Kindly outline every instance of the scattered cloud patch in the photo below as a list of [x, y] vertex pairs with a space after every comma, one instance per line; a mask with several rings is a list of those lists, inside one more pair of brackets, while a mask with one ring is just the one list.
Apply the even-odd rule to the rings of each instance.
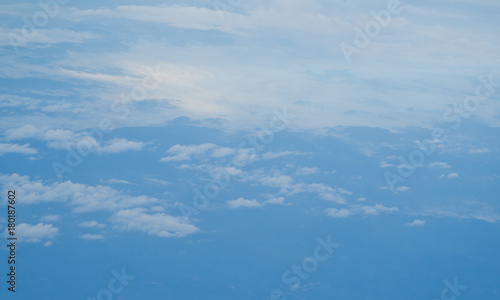
[[490, 149], [486, 148], [483, 148], [479, 149], [473, 149], [469, 150], [469, 153], [472, 154], [480, 154], [489, 153], [490, 151]]
[[283, 197], [279, 197], [275, 198], [272, 198], [268, 200], [265, 201], [264, 204], [285, 204], [285, 198]]
[[39, 243], [45, 241], [44, 245], [49, 246], [53, 243], [52, 242], [59, 233], [59, 229], [50, 224], [38, 223], [40, 224], [33, 225], [26, 223], [19, 223], [16, 229], [17, 231], [16, 233], [20, 241], [23, 241], [29, 243]]
[[93, 228], [91, 227], [99, 228], [103, 228], [107, 225], [103, 224], [101, 224], [93, 220], [91, 221], [86, 221], [79, 224], [80, 227]]
[[240, 208], [244, 207], [245, 208], [261, 208], [262, 206], [257, 200], [253, 199], [249, 200], [250, 199], [239, 198], [235, 200], [233, 200], [227, 201], [227, 205], [232, 209]]
[[434, 162], [430, 164], [431, 169], [432, 168], [436, 167], [443, 168], [450, 168], [450, 165], [448, 163], [442, 162]]
[[399, 209], [395, 207], [386, 207], [381, 204], [377, 204], [373, 206], [354, 205], [348, 208], [337, 209], [335, 208], [329, 208], [325, 210], [326, 215], [331, 217], [338, 218], [344, 218], [348, 217], [352, 215], [359, 215], [357, 214], [366, 215], [377, 216], [381, 214], [387, 214], [398, 211]]
[[417, 226], [422, 226], [426, 224], [426, 221], [424, 220], [417, 220], [417, 219], [411, 222], [407, 223], [406, 222], [406, 226], [412, 227]]
[[217, 147], [217, 145], [210, 143], [198, 145], [183, 146], [178, 144], [171, 147], [167, 150], [167, 154], [169, 154], [169, 156], [164, 157], [160, 159], [161, 162], [178, 161], [186, 160], [190, 160], [194, 157], [204, 154], [209, 150], [213, 149]]
[[309, 175], [316, 174], [318, 172], [318, 168], [316, 167], [303, 167], [299, 169], [294, 173], [297, 175]]
[[37, 150], [33, 148], [31, 148], [29, 144], [19, 145], [20, 144], [4, 143], [0, 143], [0, 156], [10, 153], [15, 153], [28, 155], [33, 154], [37, 154]]
[[56, 149], [69, 149], [67, 148], [80, 149], [86, 152], [94, 152], [100, 154], [106, 154], [117, 153], [127, 151], [139, 151], [144, 147], [144, 143], [129, 141], [125, 139], [117, 138], [100, 142], [93, 137], [83, 132], [78, 133], [73, 131], [60, 129], [50, 129], [45, 127], [39, 128], [32, 125], [25, 125], [21, 127], [7, 130], [4, 138], [7, 140], [19, 140], [32, 138], [41, 140], [46, 142], [48, 147]]
[[102, 240], [105, 238], [101, 235], [97, 234], [84, 234], [80, 236], [82, 239], [95, 240]]
[[107, 186], [100, 185], [92, 186], [76, 183], [70, 181], [60, 182], [54, 182], [51, 184], [45, 184], [41, 181], [31, 181], [28, 176], [21, 176], [17, 174], [5, 175], [0, 175], [0, 184], [5, 187], [10, 186], [16, 186], [22, 193], [22, 197], [20, 201], [25, 204], [31, 204], [47, 202], [66, 202], [69, 206], [73, 207], [73, 211], [78, 213], [98, 211], [101, 210], [113, 211], [124, 208], [137, 207], [146, 204], [156, 203], [158, 199], [146, 196], [132, 196], [120, 191]]
[[396, 187], [396, 191], [403, 192], [410, 190], [412, 188], [405, 186], [401, 186], [397, 188]]
[[61, 215], [45, 215], [47, 216], [42, 216], [40, 219], [40, 221], [45, 222], [55, 222], [59, 221], [62, 217]]
[[121, 230], [140, 231], [160, 237], [183, 237], [200, 231], [197, 227], [184, 221], [183, 218], [175, 217], [163, 213], [151, 214], [146, 213], [144, 208], [131, 209], [121, 210], [115, 213], [110, 219], [116, 229]]

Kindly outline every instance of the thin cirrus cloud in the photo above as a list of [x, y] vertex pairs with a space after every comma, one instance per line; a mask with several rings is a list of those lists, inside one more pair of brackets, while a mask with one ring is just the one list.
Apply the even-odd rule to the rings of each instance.
[[14, 45], [17, 47], [25, 47], [31, 44], [49, 44], [72, 43], [81, 43], [99, 37], [99, 35], [88, 31], [82, 32], [60, 29], [38, 29], [31, 35], [25, 36], [22, 29], [14, 29], [0, 28], [0, 46], [9, 46]]
[[[120, 126], [135, 124], [162, 124], [166, 119], [172, 119], [183, 115], [194, 119], [219, 118], [229, 121], [237, 128], [260, 125], [262, 112], [289, 103], [291, 111], [301, 112], [294, 123], [295, 128], [319, 128], [327, 126], [374, 126], [393, 129], [409, 126], [430, 127], [438, 120], [444, 106], [456, 102], [456, 94], [465, 95], [474, 91], [473, 81], [485, 70], [495, 69], [495, 59], [500, 51], [500, 44], [496, 42], [496, 32], [482, 19], [468, 18], [475, 13], [473, 9], [458, 9], [446, 15], [435, 14], [443, 11], [441, 3], [428, 4], [424, 19], [421, 11], [409, 4], [359, 57], [364, 63], [347, 65], [338, 47], [339, 42], [352, 42], [355, 27], [364, 25], [371, 16], [370, 11], [384, 9], [385, 5], [365, 1], [358, 9], [350, 2], [336, 1], [335, 6], [321, 1], [255, 1], [239, 6], [235, 12], [225, 12], [221, 21], [215, 8], [184, 5], [127, 5], [89, 10], [74, 7], [61, 17], [82, 27], [96, 21], [129, 24], [131, 19], [138, 22], [133, 26], [145, 26], [149, 23], [161, 24], [166, 27], [189, 28], [207, 37], [194, 43], [165, 44], [153, 35], [149, 38], [130, 34], [126, 51], [116, 52], [108, 49], [94, 53], [77, 50], [71, 51], [48, 67], [22, 62], [25, 67], [4, 69], [4, 77], [23, 70], [32, 70], [58, 81], [74, 78], [77, 84], [86, 84], [89, 80], [119, 93], [123, 92], [115, 86], [135, 86], [141, 79], [139, 70], [148, 65], [157, 63], [166, 67], [162, 72], [162, 85], [147, 95], [146, 99], [162, 103], [169, 108], [137, 112], [138, 117], [129, 119]], [[492, 108], [475, 112], [479, 118], [491, 124], [499, 124], [493, 113], [498, 103], [488, 103]], [[215, 31], [222, 31], [229, 42], [211, 42], [210, 36]], [[283, 37], [272, 49], [262, 46], [261, 39]], [[97, 89], [92, 98], [109, 99], [111, 94]], [[53, 110], [65, 109], [65, 105], [56, 105], [46, 109]], [[365, 108], [363, 114], [352, 114], [361, 106]], [[465, 20], [461, 26], [456, 23], [457, 16]], [[91, 36], [80, 39], [83, 46]], [[437, 66], [446, 74], [433, 72]], [[473, 26], [467, 26], [470, 19], [476, 22]], [[478, 5], [492, 5], [485, 0]], [[18, 76], [31, 77], [32, 73]], [[392, 83], [380, 85], [373, 82]], [[308, 99], [299, 104], [298, 99]], [[470, 67], [460, 68], [464, 63]], [[243, 36], [246, 43], [240, 43]]]

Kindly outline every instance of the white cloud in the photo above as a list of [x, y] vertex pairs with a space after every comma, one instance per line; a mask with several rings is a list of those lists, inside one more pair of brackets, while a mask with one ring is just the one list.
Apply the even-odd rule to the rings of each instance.
[[273, 159], [284, 156], [291, 155], [304, 155], [305, 153], [297, 151], [283, 151], [281, 152], [267, 152], [263, 154], [262, 155], [262, 159]]
[[391, 213], [399, 210], [398, 208], [394, 207], [385, 207], [385, 206], [381, 204], [377, 204], [373, 206], [354, 206], [351, 210], [355, 211], [353, 212], [369, 215], [378, 215], [382, 213]]
[[141, 151], [144, 145], [142, 142], [136, 142], [125, 140], [127, 139], [114, 138], [113, 140], [105, 142], [101, 147], [97, 147], [96, 150], [99, 153], [116, 153], [133, 150], [134, 151]]
[[[203, 30], [217, 30], [230, 33], [237, 33], [239, 29], [266, 29], [284, 30], [284, 29], [315, 33], [321, 32], [325, 34], [337, 31], [340, 24], [338, 18], [330, 18], [318, 12], [313, 13], [309, 10], [317, 5], [311, 3], [308, 5], [301, 5], [305, 10], [288, 9], [283, 11], [283, 5], [275, 6], [268, 10], [258, 9], [248, 11], [245, 15], [233, 13], [228, 11], [224, 12], [224, 23], [219, 20], [218, 11], [206, 8], [171, 5], [147, 6], [127, 5], [119, 6], [114, 9], [97, 9], [81, 11], [75, 11], [76, 18], [92, 16], [122, 18], [130, 19], [148, 22], [163, 23], [176, 27]], [[294, 18], [301, 20], [301, 25], [293, 22]]]
[[48, 215], [41, 217], [40, 221], [45, 222], [55, 222], [59, 221], [62, 217], [61, 215]]
[[48, 202], [67, 202], [69, 206], [73, 207], [74, 212], [80, 213], [83, 212], [90, 212], [102, 210], [112, 211], [123, 208], [136, 207], [141, 205], [155, 203], [158, 199], [145, 196], [130, 196], [121, 191], [102, 185], [90, 186], [69, 181], [61, 182], [56, 182], [46, 185], [39, 181], [31, 181], [28, 176], [21, 176], [17, 174], [0, 175], [0, 182], [4, 187], [11, 186], [16, 186], [21, 192], [20, 204], [30, 204]]
[[490, 151], [490, 149], [486, 148], [483, 148], [479, 149], [473, 149], [469, 150], [469, 153], [472, 154], [480, 154], [489, 153]]
[[406, 222], [406, 226], [411, 226], [409, 227], [418, 226], [422, 226], [426, 224], [426, 221], [424, 220], [414, 220], [414, 221], [407, 223]]
[[145, 180], [153, 184], [160, 185], [166, 185], [171, 184], [171, 183], [165, 180], [158, 179], [154, 178], [146, 178]]
[[126, 180], [116, 179], [111, 179], [105, 180], [101, 178], [100, 181], [100, 182], [114, 184], [123, 184], [134, 185], [134, 183], [132, 183]]
[[380, 167], [385, 168], [393, 167], [395, 165], [386, 162], [384, 161], [383, 161], [379, 163]]
[[91, 221], [86, 221], [79, 224], [80, 228], [81, 227], [93, 228], [91, 227], [99, 228], [104, 228], [106, 226], [105, 224], [101, 224], [93, 220]]
[[434, 162], [430, 164], [431, 169], [432, 168], [435, 167], [446, 168], [450, 168], [450, 165], [444, 162]]
[[10, 153], [27, 154], [25, 155], [32, 154], [36, 154], [37, 150], [33, 148], [31, 148], [29, 144], [20, 145], [18, 144], [4, 143], [0, 143], [0, 156], [4, 155], [5, 154]]
[[347, 209], [340, 209], [330, 208], [325, 211], [328, 216], [336, 218], [346, 218], [354, 213]]
[[38, 223], [40, 224], [33, 225], [26, 223], [19, 223], [16, 228], [16, 233], [20, 241], [24, 241], [30, 243], [38, 243], [43, 241], [50, 242], [45, 245], [50, 245], [52, 241], [59, 233], [59, 229], [54, 227], [50, 224]]
[[403, 192], [410, 190], [412, 188], [405, 186], [399, 186], [401, 187], [397, 187], [396, 190], [396, 191]]
[[228, 206], [232, 209], [241, 208], [241, 207], [250, 208], [261, 208], [262, 206], [259, 202], [254, 199], [248, 200], [250, 199], [239, 198], [235, 200], [233, 200], [227, 201]]
[[9, 129], [5, 132], [5, 140], [18, 140], [22, 139], [35, 138], [46, 142], [48, 147], [58, 149], [65, 149], [69, 148], [80, 149], [84, 151], [92, 151], [101, 154], [117, 153], [127, 151], [141, 151], [145, 143], [139, 142], [135, 142], [120, 138], [115, 138], [111, 140], [104, 140], [101, 144], [92, 136], [90, 136], [83, 132], [77, 133], [69, 130], [57, 129], [50, 129], [46, 127], [38, 128], [32, 125], [25, 125], [21, 127]]
[[101, 235], [97, 234], [84, 234], [80, 236], [82, 239], [95, 240], [102, 240], [105, 238]]
[[283, 197], [278, 197], [276, 198], [272, 198], [265, 201], [264, 204], [285, 204], [285, 198]]
[[30, 35], [27, 39], [23, 34], [22, 29], [14, 29], [0, 28], [0, 46], [11, 46], [11, 41], [18, 47], [27, 47], [30, 43], [41, 44], [75, 43], [81, 43], [87, 40], [98, 37], [98, 35], [90, 32], [79, 32], [70, 30], [58, 29], [37, 29], [34, 35]]
[[26, 108], [31, 110], [37, 108], [39, 103], [41, 102], [40, 100], [31, 98], [29, 97], [23, 97], [15, 95], [6, 94], [2, 94], [1, 96], [0, 94], [0, 107], [26, 107]]
[[219, 158], [234, 154], [235, 153], [235, 149], [230, 148], [226, 147], [219, 147], [221, 148], [217, 148], [212, 151], [211, 156], [215, 158]]
[[[209, 162], [209, 159], [217, 159], [218, 162], [223, 162], [226, 166], [228, 159], [233, 166], [229, 167], [225, 167], [231, 175], [235, 175], [241, 171], [235, 169], [235, 167], [241, 167], [262, 159], [272, 159], [287, 155], [302, 155], [303, 153], [296, 151], [286, 151], [274, 153], [272, 152], [267, 152], [262, 154], [258, 154], [255, 148], [232, 148], [220, 146], [210, 143], [195, 145], [189, 145], [187, 146], [178, 144], [171, 147], [166, 151], [169, 155], [160, 159], [161, 162], [184, 161], [192, 160], [194, 158]], [[189, 165], [183, 165], [180, 167], [194, 167]], [[210, 166], [210, 169], [222, 167]], [[229, 171], [230, 168], [237, 173]]]
[[110, 219], [116, 229], [123, 230], [141, 231], [146, 232], [150, 235], [155, 235], [159, 237], [181, 237], [198, 232], [200, 230], [193, 225], [187, 223], [181, 218], [170, 216], [163, 213], [153, 214], [147, 214], [143, 208], [131, 209], [121, 210], [115, 213]]
[[312, 183], [314, 184], [306, 184], [304, 185], [305, 189], [309, 192], [313, 192], [318, 193], [319, 197], [324, 200], [332, 201], [340, 204], [345, 203], [345, 199], [344, 195], [351, 195], [352, 193], [344, 189], [339, 188], [335, 189], [328, 186], [324, 184]]
[[356, 214], [377, 216], [381, 214], [388, 214], [399, 210], [395, 207], [386, 207], [381, 204], [377, 204], [373, 206], [354, 205], [348, 208], [338, 209], [333, 208], [329, 208], [325, 210], [326, 215], [336, 218], [345, 218], [352, 215], [358, 215]]
[[455, 173], [449, 173], [447, 177], [451, 179], [451, 178], [455, 178], [459, 177], [459, 174]]
[[295, 173], [297, 175], [309, 175], [316, 174], [318, 172], [318, 168], [316, 167], [301, 167], [303, 168], [299, 168]]
[[199, 156], [203, 154], [209, 150], [213, 149], [217, 147], [215, 144], [207, 143], [208, 144], [194, 145], [186, 146], [182, 146], [178, 144], [171, 147], [167, 150], [167, 154], [170, 154], [170, 156], [167, 156], [160, 159], [161, 162], [175, 161], [190, 160], [194, 156]]

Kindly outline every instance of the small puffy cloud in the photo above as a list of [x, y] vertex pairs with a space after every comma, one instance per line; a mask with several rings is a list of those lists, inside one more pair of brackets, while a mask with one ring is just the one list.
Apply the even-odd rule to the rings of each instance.
[[97, 234], [84, 234], [80, 236], [82, 239], [95, 240], [102, 240], [105, 238], [101, 235]]
[[414, 220], [414, 221], [407, 223], [406, 222], [406, 226], [412, 227], [417, 226], [422, 226], [426, 224], [426, 221], [424, 220]]
[[16, 233], [20, 241], [24, 241], [30, 243], [38, 243], [44, 241], [46, 246], [50, 246], [52, 244], [52, 240], [59, 234], [59, 229], [52, 226], [52, 224], [47, 224], [41, 223], [34, 225], [24, 223], [17, 224]]
[[459, 174], [455, 173], [450, 173], [446, 176], [450, 179], [452, 178], [456, 178], [459, 177]]
[[200, 231], [197, 227], [184, 221], [182, 218], [170, 216], [163, 213], [151, 214], [146, 213], [144, 208], [136, 208], [132, 209], [121, 210], [115, 213], [110, 219], [116, 229], [121, 230], [142, 231], [147, 233], [150, 235], [155, 235], [159, 237], [183, 237]]
[[93, 220], [91, 221], [86, 221], [79, 224], [80, 228], [81, 227], [93, 228], [91, 227], [99, 228], [104, 228], [105, 226], [105, 224], [101, 224]]
[[32, 147], [31, 149], [29, 144], [20, 145], [18, 144], [6, 143], [0, 143], [0, 156], [9, 153], [27, 154], [26, 155], [32, 154], [36, 154], [37, 150], [33, 148]]
[[450, 168], [450, 165], [444, 162], [434, 162], [430, 164], [431, 169], [432, 168], [436, 167], [443, 168]]
[[396, 191], [403, 192], [410, 190], [412, 188], [405, 186], [401, 186], [397, 188], [396, 187]]
[[248, 200], [249, 199], [239, 198], [238, 199], [229, 201], [227, 201], [228, 206], [232, 209], [241, 208], [241, 207], [250, 208], [259, 208], [263, 206], [259, 203], [259, 202], [254, 199]]
[[294, 173], [297, 175], [309, 175], [316, 174], [318, 172], [318, 168], [314, 167], [303, 167], [299, 169]]

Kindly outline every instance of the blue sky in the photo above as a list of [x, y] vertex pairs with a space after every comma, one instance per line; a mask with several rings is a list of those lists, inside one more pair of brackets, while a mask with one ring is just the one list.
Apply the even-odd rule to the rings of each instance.
[[[150, 1], [50, 1], [35, 2], [1, 1], [0, 10], [0, 181], [4, 211], [0, 215], [0, 232], [7, 233], [7, 190], [17, 190], [17, 293], [8, 292], [5, 275], [0, 282], [1, 297], [24, 299], [287, 299], [499, 299], [499, 227], [500, 75], [499, 2], [491, 0], [419, 1], [290, 0]], [[8, 272], [8, 248], [1, 247], [1, 272]]]

